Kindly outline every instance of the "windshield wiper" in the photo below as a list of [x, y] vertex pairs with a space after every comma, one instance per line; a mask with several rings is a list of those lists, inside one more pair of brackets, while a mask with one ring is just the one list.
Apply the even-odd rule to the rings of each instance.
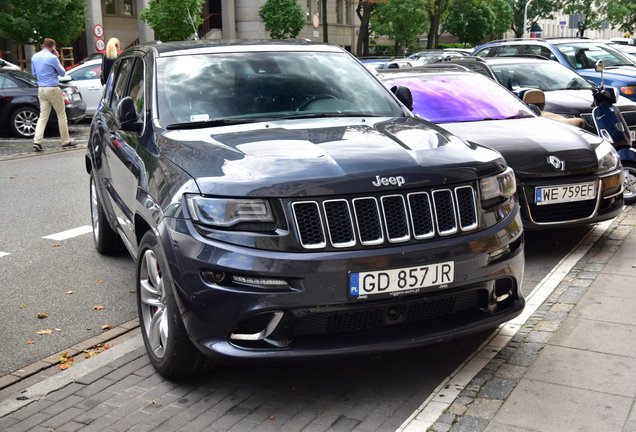
[[167, 126], [166, 129], [170, 130], [179, 129], [193, 129], [211, 127], [244, 124], [265, 121], [260, 118], [220, 118], [218, 119], [211, 119], [203, 121], [186, 122], [178, 123], [174, 123]]
[[341, 113], [303, 113], [288, 115], [277, 117], [272, 120], [277, 120], [284, 119], [282, 120], [295, 119], [323, 118], [346, 117], [381, 117], [378, 115], [373, 115], [365, 113], [359, 112], [345, 112]]

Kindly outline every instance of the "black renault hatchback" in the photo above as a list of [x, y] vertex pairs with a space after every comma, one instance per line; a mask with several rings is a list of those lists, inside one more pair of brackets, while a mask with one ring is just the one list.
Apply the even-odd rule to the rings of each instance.
[[255, 43], [169, 43], [137, 46], [124, 52], [115, 62], [103, 99], [92, 122], [86, 158], [95, 244], [100, 253], [115, 253], [122, 243], [137, 261], [137, 299], [143, 338], [152, 364], [164, 376], [175, 377], [201, 371], [211, 360], [300, 358], [369, 353], [414, 347], [493, 327], [522, 312], [523, 237], [514, 175], [497, 152], [461, 140], [412, 114], [355, 59], [339, 47], [305, 42], [269, 42]]

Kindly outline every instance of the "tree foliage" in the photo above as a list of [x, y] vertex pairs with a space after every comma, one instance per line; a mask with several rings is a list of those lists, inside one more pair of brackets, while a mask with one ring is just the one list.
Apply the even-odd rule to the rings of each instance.
[[84, 27], [84, 16], [85, 0], [0, 0], [0, 37], [22, 44], [41, 43], [44, 38], [52, 38], [56, 41], [58, 46], [68, 45], [80, 35]]
[[513, 24], [513, 10], [508, 0], [490, 0], [490, 8], [493, 13], [494, 17], [492, 32], [493, 38], [500, 38], [509, 30]]
[[633, 34], [636, 30], [636, 1], [632, 0], [613, 0], [607, 3], [606, 12], [607, 20], [609, 22], [623, 31], [628, 32]]
[[[562, 8], [562, 0], [533, 0], [528, 9], [528, 28], [534, 23], [540, 19], [551, 19], [555, 18], [554, 13]], [[513, 20], [511, 28], [514, 32], [516, 37], [521, 38], [524, 32], [523, 26], [524, 12], [527, 0], [508, 0], [513, 11]]]
[[259, 11], [259, 16], [264, 23], [267, 31], [269, 32], [272, 39], [280, 39], [295, 38], [303, 28], [305, 24], [305, 14], [303, 10], [299, 5], [296, 0], [267, 0]]
[[167, 40], [183, 40], [187, 39], [197, 32], [198, 28], [203, 21], [201, 14], [202, 6], [205, 0], [150, 0], [148, 7], [141, 11], [140, 16], [155, 32], [157, 39]]
[[449, 11], [449, 16], [446, 27], [449, 32], [457, 36], [460, 42], [469, 43], [475, 45], [482, 41], [486, 35], [492, 34], [494, 30], [495, 15], [486, 0], [471, 0], [463, 2], [454, 2]]
[[360, 26], [356, 49], [357, 56], [362, 57], [369, 55], [369, 46], [370, 24], [371, 19], [379, 4], [386, 2], [388, 0], [359, 0], [356, 9], [356, 13], [360, 21]]
[[425, 0], [389, 0], [388, 2], [378, 5], [377, 9], [371, 20], [371, 27], [374, 32], [388, 37], [395, 40], [394, 54], [397, 55], [400, 48], [405, 47], [413, 43], [418, 35], [423, 34], [427, 29], [428, 23], [428, 19], [425, 7]]
[[579, 36], [583, 38], [585, 30], [590, 29], [600, 29], [602, 24], [605, 20], [606, 6], [608, 2], [596, 0], [565, 0], [564, 5], [563, 12], [567, 14], [579, 14], [583, 16], [583, 20], [580, 23], [579, 28], [580, 32]]

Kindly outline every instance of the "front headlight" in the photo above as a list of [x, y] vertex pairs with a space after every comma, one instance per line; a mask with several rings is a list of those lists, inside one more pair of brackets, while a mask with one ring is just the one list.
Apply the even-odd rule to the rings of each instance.
[[480, 182], [481, 199], [484, 201], [492, 200], [498, 198], [510, 198], [516, 191], [516, 180], [512, 168], [508, 167], [505, 171], [495, 176], [483, 178]]
[[266, 200], [258, 199], [209, 198], [196, 195], [187, 195], [186, 199], [189, 212], [193, 220], [206, 225], [221, 227], [230, 227], [245, 222], [269, 223], [274, 222], [274, 218], [270, 205]]
[[595, 149], [596, 156], [598, 160], [598, 173], [603, 173], [614, 170], [618, 168], [620, 162], [620, 158], [617, 152], [611, 144], [606, 141], [602, 141]]

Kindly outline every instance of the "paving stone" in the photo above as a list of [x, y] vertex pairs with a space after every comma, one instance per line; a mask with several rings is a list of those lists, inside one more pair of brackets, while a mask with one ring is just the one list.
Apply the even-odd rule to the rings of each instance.
[[[503, 400], [510, 394], [516, 385], [516, 381], [499, 378], [493, 378], [486, 383], [482, 388], [479, 394], [479, 398], [498, 399]], [[473, 405], [468, 409], [472, 408]]]
[[496, 371], [495, 376], [501, 378], [511, 380], [519, 380], [524, 376], [528, 369], [527, 367], [507, 364], [504, 364]]
[[460, 420], [451, 427], [451, 432], [480, 432], [484, 430], [488, 424], [488, 420], [483, 418], [468, 416], [463, 416]]
[[19, 422], [21, 419], [14, 418], [10, 416], [7, 416], [0, 418], [0, 431], [8, 431], [10, 427], [11, 426]]
[[70, 421], [55, 429], [55, 432], [74, 432], [86, 426], [84, 424], [73, 421]]
[[461, 404], [456, 401], [450, 405], [450, 406], [447, 411], [453, 414], [460, 416], [464, 414], [467, 410], [467, 406]]
[[554, 322], [562, 322], [566, 319], [568, 315], [567, 312], [559, 311], [548, 311], [550, 312], [546, 313], [543, 320], [545, 321]]
[[11, 426], [11, 432], [23, 432], [30, 431], [37, 425], [51, 417], [50, 415], [42, 412], [38, 412], [40, 413], [35, 413], [27, 418], [26, 418]]
[[529, 343], [524, 343], [513, 353], [509, 360], [509, 364], [520, 366], [527, 366], [531, 365], [536, 358], [543, 347], [543, 344]]
[[[17, 411], [13, 412], [10, 416], [18, 420], [23, 420], [30, 417], [35, 414], [44, 411], [48, 407], [54, 404], [55, 402], [45, 399], [41, 399], [41, 400], [31, 403]], [[0, 430], [4, 430], [1, 427]]]
[[599, 321], [574, 317], [570, 317], [553, 337], [550, 342], [551, 345], [565, 346], [584, 350], [588, 350], [629, 357], [636, 358], [636, 338], [634, 338], [634, 326], [625, 324]]
[[449, 432], [451, 429], [452, 425], [444, 423], [438, 421], [433, 424], [429, 430], [433, 432]]
[[111, 386], [116, 383], [109, 379], [105, 378], [101, 378], [87, 385], [82, 389], [74, 393], [82, 397], [91, 397], [99, 393], [104, 391], [103, 390]]
[[93, 422], [102, 417], [109, 415], [113, 411], [113, 407], [106, 405], [98, 405], [90, 409], [84, 409], [82, 413], [77, 416], [72, 420], [83, 424], [88, 425]]
[[79, 403], [84, 399], [76, 395], [68, 395], [63, 399], [49, 406], [42, 411], [46, 413], [52, 415], [56, 415], [74, 406]]
[[544, 321], [546, 322], [540, 322], [535, 328], [536, 331], [540, 331], [553, 332], [557, 331], [561, 323], [557, 322], [550, 322]]
[[356, 427], [361, 421], [357, 419], [352, 419], [344, 415], [342, 415], [331, 425], [330, 430], [337, 431], [350, 431]]
[[109, 366], [104, 366], [87, 374], [75, 380], [76, 383], [80, 384], [89, 385], [102, 378], [114, 370]]
[[550, 332], [540, 331], [532, 331], [528, 336], [526, 340], [527, 342], [532, 343], [540, 343], [544, 344], [548, 342], [548, 340], [552, 337], [554, 333]]
[[479, 418], [491, 419], [496, 413], [502, 404], [504, 400], [492, 399], [487, 399], [479, 398], [474, 401], [469, 408], [466, 414], [468, 416], [481, 417]]
[[75, 393], [83, 389], [84, 387], [83, 385], [75, 383], [71, 383], [63, 388], [46, 395], [46, 399], [55, 402], [60, 401], [66, 398], [70, 395]]
[[65, 424], [69, 422], [82, 413], [81, 409], [74, 407], [70, 407], [61, 412], [42, 423], [41, 422], [41, 426], [54, 429], [60, 427]]

